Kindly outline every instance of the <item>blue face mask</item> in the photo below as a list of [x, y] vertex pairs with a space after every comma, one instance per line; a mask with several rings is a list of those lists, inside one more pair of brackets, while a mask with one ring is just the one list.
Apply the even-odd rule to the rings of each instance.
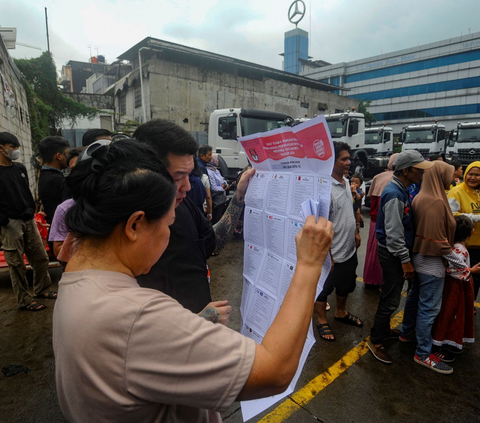
[[10, 150], [5, 147], [4, 148], [6, 151], [7, 152], [3, 151], [1, 152], [8, 158], [13, 161], [13, 160], [17, 160], [20, 156], [20, 152], [19, 149], [14, 150]]

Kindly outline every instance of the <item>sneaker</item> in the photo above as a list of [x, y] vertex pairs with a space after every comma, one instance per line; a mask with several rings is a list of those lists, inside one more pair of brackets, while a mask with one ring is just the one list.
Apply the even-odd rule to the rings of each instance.
[[383, 337], [383, 341], [394, 339], [399, 339], [400, 331], [397, 329], [391, 329], [390, 334], [384, 338]]
[[463, 353], [463, 349], [460, 349], [454, 346], [450, 345], [444, 345], [443, 344], [442, 349], [445, 350], [450, 353], [458, 355]]
[[445, 374], [452, 374], [454, 369], [450, 366], [444, 363], [438, 358], [432, 354], [422, 360], [418, 355], [415, 355], [414, 360], [415, 362], [432, 370], [438, 373]]
[[434, 353], [435, 356], [442, 361], [448, 363], [456, 361], [454, 355], [445, 349], [444, 348], [440, 348], [437, 352]]
[[367, 343], [367, 345], [369, 349], [372, 353], [376, 359], [386, 364], [392, 364], [393, 362], [392, 358], [390, 356], [382, 344], [377, 345], [373, 344], [369, 337]]

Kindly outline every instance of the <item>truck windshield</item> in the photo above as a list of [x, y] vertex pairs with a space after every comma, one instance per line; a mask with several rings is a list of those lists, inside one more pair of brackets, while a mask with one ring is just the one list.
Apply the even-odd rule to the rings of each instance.
[[375, 131], [376, 132], [366, 132], [365, 135], [365, 144], [377, 144], [381, 143], [382, 137], [379, 133]]
[[327, 124], [331, 134], [332, 139], [333, 138], [340, 138], [344, 136], [345, 135], [345, 131], [346, 125], [344, 125], [346, 121], [343, 122], [343, 123], [339, 120], [338, 119], [332, 120], [327, 119]]
[[458, 131], [458, 135], [457, 142], [467, 142], [476, 141], [480, 140], [480, 127], [476, 127], [478, 128], [459, 128]]
[[251, 117], [252, 116], [245, 117], [241, 115], [240, 116], [242, 131], [243, 136], [254, 134], [260, 132], [264, 132], [286, 126], [283, 120], [280, 120], [271, 118]]
[[435, 141], [435, 134], [431, 132], [431, 129], [424, 129], [422, 130], [406, 130], [406, 134], [405, 143], [431, 143]]

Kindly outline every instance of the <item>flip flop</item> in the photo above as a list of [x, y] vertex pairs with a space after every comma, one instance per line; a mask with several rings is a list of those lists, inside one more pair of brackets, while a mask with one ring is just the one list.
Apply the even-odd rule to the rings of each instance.
[[358, 317], [347, 312], [346, 316], [342, 317], [344, 318], [335, 317], [336, 320], [343, 323], [354, 326], [359, 327], [363, 327], [363, 321], [359, 318]]
[[23, 310], [30, 311], [40, 311], [46, 309], [46, 306], [42, 304], [38, 303], [33, 304], [33, 302], [28, 305], [29, 306], [22, 307]]
[[[320, 337], [326, 341], [330, 342], [334, 342], [335, 341], [335, 337], [328, 323], [317, 323], [317, 325], [316, 326]], [[333, 335], [332, 339], [324, 337], [327, 335]]]
[[53, 291], [46, 291], [46, 292], [40, 295], [35, 296], [36, 298], [49, 299], [57, 299], [57, 292]]

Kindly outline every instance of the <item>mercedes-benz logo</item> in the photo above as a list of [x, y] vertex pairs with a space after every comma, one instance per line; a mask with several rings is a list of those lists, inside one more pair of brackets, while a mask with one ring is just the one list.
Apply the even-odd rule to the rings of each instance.
[[[298, 24], [303, 18], [305, 14], [306, 8], [305, 3], [301, 0], [295, 0], [291, 5], [288, 12], [288, 17], [289, 21], [297, 26]], [[291, 9], [295, 6], [294, 10]]]

